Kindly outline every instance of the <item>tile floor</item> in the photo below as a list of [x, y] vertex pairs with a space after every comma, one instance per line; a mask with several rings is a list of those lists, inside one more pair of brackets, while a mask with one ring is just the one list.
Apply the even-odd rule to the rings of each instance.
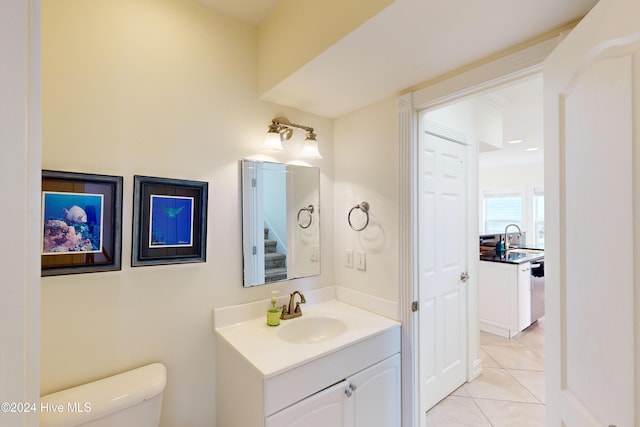
[[483, 373], [475, 380], [462, 386], [427, 412], [427, 425], [441, 427], [458, 427], [462, 426], [475, 427], [536, 427], [545, 425], [544, 321], [543, 318], [510, 340], [481, 331], [481, 355], [483, 363]]

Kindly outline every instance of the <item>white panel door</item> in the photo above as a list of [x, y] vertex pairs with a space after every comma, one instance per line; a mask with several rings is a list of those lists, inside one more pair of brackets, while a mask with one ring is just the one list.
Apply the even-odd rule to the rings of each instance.
[[419, 135], [418, 184], [418, 267], [419, 323], [418, 327], [419, 345], [419, 373], [420, 377], [419, 394], [421, 420], [420, 425], [425, 426], [425, 412], [466, 381], [467, 353], [466, 341], [467, 309], [466, 286], [460, 276], [467, 271], [467, 249], [466, 164], [467, 154], [465, 145], [422, 131]]
[[397, 354], [347, 379], [354, 389], [352, 400], [354, 407], [353, 413], [354, 417], [353, 427], [395, 427], [401, 425], [400, 401], [401, 397], [400, 380], [400, 355]]
[[353, 421], [352, 406], [352, 402], [346, 397], [345, 393], [348, 389], [347, 380], [342, 382], [309, 397], [289, 407], [266, 418], [265, 427], [350, 427]]
[[601, 0], [544, 63], [546, 235], [545, 259], [547, 391], [547, 426], [640, 426], [638, 384], [638, 340], [640, 332], [638, 280], [640, 231], [640, 147], [638, 143], [640, 124], [640, 3], [636, 0]]

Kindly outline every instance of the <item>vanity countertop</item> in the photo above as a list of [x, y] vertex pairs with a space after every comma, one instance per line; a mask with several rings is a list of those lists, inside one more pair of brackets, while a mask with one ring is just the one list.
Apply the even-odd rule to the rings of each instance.
[[[401, 323], [353, 306], [334, 299], [313, 304], [305, 304], [301, 306], [303, 315], [297, 318], [286, 320], [281, 320], [280, 326], [272, 327], [266, 325], [266, 303], [263, 316], [233, 324], [214, 328], [217, 336], [224, 340], [238, 352], [266, 378], [271, 377], [367, 339], [399, 328]], [[345, 331], [334, 337], [317, 342], [300, 344], [285, 341], [278, 336], [278, 331], [289, 324], [309, 317], [329, 317], [341, 320], [346, 326]]]

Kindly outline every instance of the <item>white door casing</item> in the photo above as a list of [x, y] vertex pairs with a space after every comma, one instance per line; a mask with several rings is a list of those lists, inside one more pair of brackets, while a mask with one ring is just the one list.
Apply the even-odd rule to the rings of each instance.
[[[418, 353], [419, 341], [417, 315], [412, 309], [412, 302], [417, 299], [417, 226], [416, 222], [417, 202], [417, 163], [416, 154], [417, 146], [418, 112], [427, 109], [436, 108], [450, 102], [541, 73], [543, 61], [558, 44], [562, 37], [560, 33], [536, 44], [442, 80], [416, 91], [398, 97], [398, 135], [400, 150], [399, 205], [400, 209], [399, 244], [400, 317], [402, 321], [402, 395], [403, 427], [418, 427], [420, 419], [418, 399], [419, 373]], [[477, 306], [477, 262], [468, 264], [470, 278], [467, 286], [468, 302], [468, 381], [481, 374], [482, 367], [479, 352], [479, 330]], [[469, 244], [468, 260], [478, 259], [478, 212], [470, 209], [468, 221]], [[468, 170], [472, 187], [477, 184], [477, 150], [470, 150]], [[469, 191], [468, 206], [478, 206], [477, 192]]]
[[546, 60], [544, 66], [545, 177], [545, 219], [546, 235], [545, 258], [547, 385], [547, 426], [629, 426], [638, 425], [640, 406], [638, 387], [640, 327], [638, 282], [640, 226], [640, 162], [638, 145], [640, 117], [640, 4], [636, 0], [602, 0]]
[[467, 274], [467, 177], [466, 170], [467, 156], [466, 137], [458, 132], [448, 130], [422, 119], [418, 139], [418, 256], [419, 334], [420, 410], [421, 418], [425, 416], [425, 412], [467, 380], [467, 303], [466, 280], [460, 277]]

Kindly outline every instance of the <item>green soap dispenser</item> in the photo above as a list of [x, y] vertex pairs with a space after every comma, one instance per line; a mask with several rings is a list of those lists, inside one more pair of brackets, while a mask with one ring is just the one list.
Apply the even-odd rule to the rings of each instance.
[[267, 313], [267, 326], [278, 326], [280, 323], [280, 318], [281, 312], [276, 306], [277, 302], [276, 297], [278, 291], [271, 291], [271, 307]]

